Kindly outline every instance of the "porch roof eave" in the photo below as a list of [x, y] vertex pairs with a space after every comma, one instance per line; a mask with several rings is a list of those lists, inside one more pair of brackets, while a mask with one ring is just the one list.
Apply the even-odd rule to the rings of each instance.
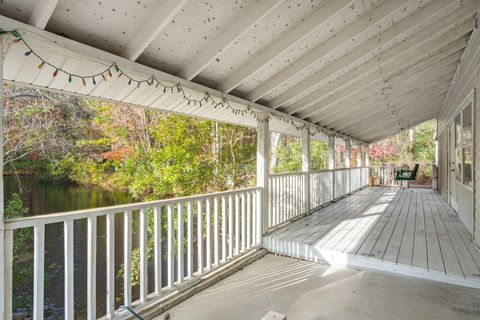
[[[46, 31], [4, 16], [0, 16], [0, 28], [5, 31], [16, 30], [20, 33], [23, 39], [33, 46], [38, 53], [58, 62], [62, 67], [71, 72], [79, 70], [78, 74], [90, 70], [92, 74], [114, 63], [131, 76], [140, 79], [146, 79], [153, 76], [161, 81], [172, 84], [180, 84], [193, 97], [201, 97], [207, 92], [212, 96], [221, 99], [226, 98], [234, 108], [245, 109], [248, 105], [258, 116], [265, 116], [270, 115], [270, 130], [301, 137], [301, 127], [307, 126], [315, 133], [311, 139], [325, 141], [327, 135], [332, 135], [358, 143], [366, 144], [367, 142], [317, 125], [310, 122], [257, 103], [209, 87], [141, 64], [99, 49]], [[65, 79], [52, 78], [51, 70], [47, 71], [39, 68], [32, 68], [38, 61], [23, 54], [26, 49], [20, 44], [15, 45], [4, 36], [4, 68], [3, 80], [71, 94], [78, 95], [143, 107], [159, 109], [163, 111], [189, 115], [202, 118], [250, 127], [256, 127], [256, 120], [254, 116], [234, 114], [231, 110], [215, 108], [208, 104], [198, 107], [187, 106], [187, 102], [177, 96], [171, 96], [160, 93], [158, 89], [145, 86], [139, 90], [128, 86], [126, 80], [115, 77], [105, 82], [99, 81], [96, 87], [90, 84], [84, 85], [73, 83], [69, 84]]]

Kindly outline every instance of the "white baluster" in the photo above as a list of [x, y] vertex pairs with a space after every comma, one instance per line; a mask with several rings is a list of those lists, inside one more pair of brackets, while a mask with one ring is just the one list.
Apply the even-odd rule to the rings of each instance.
[[204, 263], [203, 260], [203, 215], [202, 200], [198, 200], [197, 205], [197, 240], [198, 268], [198, 273], [201, 274], [203, 273], [203, 267]]
[[238, 194], [235, 194], [235, 255], [239, 255], [240, 237], [240, 213], [239, 202], [239, 198]]
[[184, 230], [183, 207], [183, 203], [178, 203], [177, 206], [177, 216], [178, 222], [177, 220], [178, 225], [177, 234], [177, 244], [178, 248], [177, 257], [178, 258], [177, 263], [177, 273], [178, 283], [182, 283], [184, 276], [184, 259], [183, 250]]
[[155, 292], [157, 295], [160, 294], [162, 287], [162, 243], [161, 224], [161, 220], [162, 216], [161, 213], [162, 207], [155, 207], [154, 210], [154, 250], [155, 284]]
[[[87, 220], [88, 224], [87, 261], [87, 319], [90, 320], [96, 319], [96, 248], [97, 232], [96, 217], [89, 217]], [[43, 295], [42, 297], [42, 310], [43, 308]], [[42, 287], [43, 285], [43, 276], [42, 278]]]
[[192, 207], [193, 205], [191, 201], [190, 200], [187, 204], [187, 275], [190, 279], [193, 275], [193, 249], [192, 251], [193, 245], [193, 211]]
[[[106, 217], [106, 288], [106, 305], [107, 317], [111, 318], [114, 316], [115, 308], [115, 217], [114, 213], [109, 213]], [[72, 232], [72, 237], [71, 241], [73, 246], [73, 229]], [[65, 223], [65, 231], [67, 231], [67, 226]], [[73, 253], [72, 255], [72, 261], [73, 259]], [[73, 264], [72, 267], [73, 270]], [[73, 281], [73, 275], [72, 278]]]
[[233, 255], [233, 210], [234, 212], [233, 203], [233, 196], [229, 194], [228, 203], [229, 201], [228, 208], [229, 212], [228, 223], [228, 250], [228, 258], [232, 259]]
[[173, 213], [173, 209], [172, 204], [168, 204], [167, 207], [167, 278], [168, 276], [167, 282], [168, 287], [173, 287], [174, 281], [174, 247], [173, 249], [174, 243], [174, 234]]
[[218, 267], [219, 257], [219, 225], [218, 218], [219, 220], [218, 203], [218, 197], [215, 197], [214, 200], [214, 265]]
[[140, 240], [139, 243], [140, 257], [139, 261], [140, 265], [139, 267], [140, 275], [140, 302], [144, 304], [147, 300], [148, 292], [148, 268], [147, 245], [147, 233], [148, 235], [147, 226], [147, 209], [143, 208], [140, 211], [140, 221], [139, 236]]
[[242, 191], [241, 198], [241, 251], [244, 252], [246, 248], [246, 210], [245, 195]]
[[124, 305], [130, 306], [132, 301], [131, 280], [131, 273], [132, 269], [131, 266], [132, 258], [131, 260], [132, 250], [132, 211], [125, 211], [124, 214]]
[[206, 202], [206, 217], [205, 221], [206, 225], [206, 267], [207, 269], [211, 269], [211, 219], [211, 199], [207, 197]]
[[246, 247], [248, 250], [251, 246], [251, 196], [250, 192], [247, 192], [246, 203], [246, 220], [247, 218], [246, 225]]
[[221, 212], [222, 219], [221, 224], [222, 244], [222, 260], [220, 261], [225, 262], [226, 260], [227, 239], [226, 226], [226, 200], [225, 196], [222, 196], [221, 202], [222, 208], [222, 214]]
[[[4, 230], [4, 242], [0, 244], [4, 246], [4, 258], [5, 256], [4, 265], [4, 272], [3, 277], [5, 282], [3, 288], [0, 284], [0, 290], [3, 290], [3, 298], [4, 311], [5, 319], [12, 319], [13, 285], [13, 257], [14, 235], [14, 230]], [[2, 312], [0, 308], [0, 317]]]

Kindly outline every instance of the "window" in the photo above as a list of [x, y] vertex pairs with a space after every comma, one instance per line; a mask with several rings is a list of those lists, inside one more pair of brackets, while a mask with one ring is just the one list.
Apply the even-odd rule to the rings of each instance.
[[473, 155], [472, 154], [472, 134], [473, 130], [472, 125], [472, 102], [462, 111], [462, 155], [463, 177], [463, 183], [469, 186], [473, 186], [472, 181]]
[[462, 177], [461, 171], [462, 167], [462, 156], [461, 151], [462, 153], [461, 145], [462, 147], [461, 141], [462, 135], [461, 120], [461, 116], [459, 113], [455, 119], [455, 172], [456, 180], [461, 181]]

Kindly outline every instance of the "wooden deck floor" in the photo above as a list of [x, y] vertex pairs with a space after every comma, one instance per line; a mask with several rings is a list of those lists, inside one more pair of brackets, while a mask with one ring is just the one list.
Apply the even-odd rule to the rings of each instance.
[[381, 270], [478, 288], [480, 288], [480, 252], [472, 241], [471, 237], [453, 210], [438, 192], [430, 189], [367, 188], [315, 212], [311, 215], [291, 223], [264, 238], [264, 246], [273, 253], [339, 266]]

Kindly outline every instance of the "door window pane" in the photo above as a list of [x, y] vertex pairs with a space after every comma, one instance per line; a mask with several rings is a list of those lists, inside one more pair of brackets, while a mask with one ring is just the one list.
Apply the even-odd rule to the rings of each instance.
[[455, 175], [457, 180], [461, 181], [462, 177], [461, 168], [462, 168], [461, 153], [462, 153], [461, 140], [462, 135], [461, 128], [461, 122], [460, 113], [455, 119]]
[[463, 145], [466, 146], [471, 144], [472, 140], [472, 104], [470, 103], [463, 111]]
[[470, 145], [463, 148], [463, 183], [466, 185], [472, 186], [472, 146]]

